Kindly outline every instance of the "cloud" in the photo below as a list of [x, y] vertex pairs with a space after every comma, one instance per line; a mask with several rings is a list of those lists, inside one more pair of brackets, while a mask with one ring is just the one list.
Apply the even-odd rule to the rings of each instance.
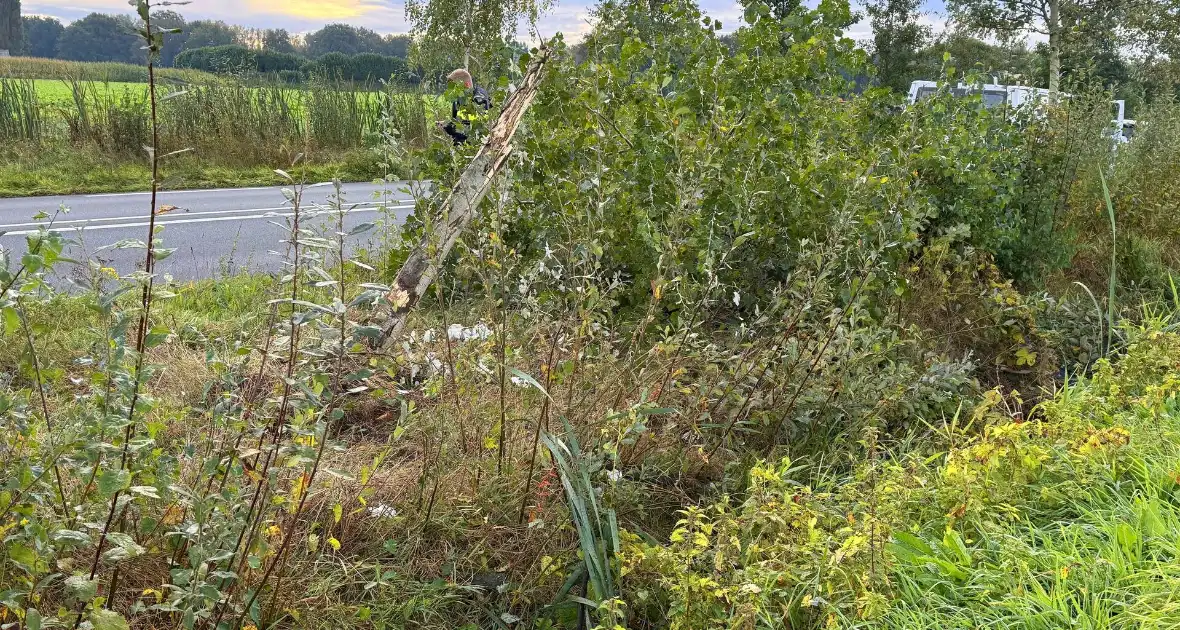
[[[332, 22], [342, 22], [365, 27], [381, 33], [405, 33], [410, 29], [405, 19], [403, 0], [200, 0], [178, 8], [188, 19], [212, 19], [254, 28], [285, 28], [296, 33], [310, 32]], [[569, 42], [580, 40], [590, 29], [591, 11], [597, 0], [558, 0], [556, 5], [538, 23], [540, 36], [549, 37], [561, 31]], [[68, 22], [93, 12], [131, 13], [125, 0], [24, 0], [24, 13], [52, 16]], [[699, 0], [702, 11], [721, 22], [725, 31], [731, 31], [740, 26], [743, 9], [736, 0]], [[939, 33], [944, 29], [946, 21], [940, 14], [945, 10], [942, 0], [927, 0], [925, 21]], [[871, 29], [866, 18], [849, 28], [849, 36], [861, 42], [871, 39]], [[527, 24], [521, 23], [519, 32], [522, 39], [532, 40]], [[854, 11], [863, 6], [859, 0], [853, 0]], [[815, 6], [819, 0], [805, 0], [809, 6]]]

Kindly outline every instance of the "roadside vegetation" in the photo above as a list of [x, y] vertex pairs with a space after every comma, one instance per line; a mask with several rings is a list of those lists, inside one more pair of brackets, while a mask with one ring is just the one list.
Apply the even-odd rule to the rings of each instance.
[[[153, 271], [170, 254], [167, 231], [146, 227], [140, 269], [125, 272], [64, 257], [71, 235], [50, 225], [28, 237], [24, 256], [0, 249], [0, 412], [11, 429], [0, 436], [0, 616], [16, 628], [566, 628], [1173, 628], [1180, 624], [1176, 555], [1180, 518], [1180, 293], [1177, 288], [1180, 111], [1167, 93], [1143, 101], [1135, 141], [1116, 146], [1110, 138], [1109, 88], [1066, 77], [1071, 97], [1036, 111], [990, 110], [947, 89], [908, 108], [892, 89], [853, 90], [855, 77], [871, 75], [871, 57], [844, 35], [853, 15], [846, 1], [787, 7], [751, 2], [732, 36], [687, 0], [652, 11], [647, 3], [599, 5], [593, 30], [575, 51], [556, 38], [515, 64], [549, 55], [543, 80], [502, 172], [455, 246], [435, 240], [451, 188], [479, 150], [479, 142], [457, 147], [405, 122], [429, 120], [420, 95], [380, 91], [369, 106], [331, 85], [303, 91], [299, 117], [281, 88], [149, 85], [147, 104], [103, 96], [84, 102], [89, 134], [30, 137], [70, 164], [147, 163], [124, 176], [159, 188], [194, 161], [277, 165], [289, 211], [284, 273], [175, 284]], [[315, 150], [357, 150], [370, 178], [412, 180], [418, 208], [403, 227], [380, 221], [343, 232], [349, 198], [306, 206], [302, 186], [323, 176]], [[442, 269], [398, 337], [381, 342], [386, 316], [410, 299], [395, 280], [413, 245], [422, 242]], [[31, 101], [0, 96], [0, 133], [23, 133], [15, 115]], [[145, 23], [144, 39], [155, 54], [168, 38]], [[366, 239], [366, 252], [347, 255], [344, 238]], [[508, 79], [493, 84], [493, 102], [506, 103]], [[309, 217], [327, 217], [336, 228], [309, 230]], [[945, 65], [948, 81], [980, 79]], [[161, 210], [144, 199], [145, 221]]]
[[[322, 180], [368, 181], [380, 175], [373, 152], [383, 128], [397, 133], [404, 145], [422, 148], [432, 140], [433, 122], [441, 109], [436, 96], [379, 83], [373, 91], [358, 90], [352, 83], [325, 80], [302, 88], [278, 86], [252, 86], [226, 79], [209, 82], [159, 85], [158, 138], [163, 152], [184, 152], [165, 166], [165, 188], [278, 184], [272, 165], [289, 163], [299, 154]], [[141, 158], [143, 147], [150, 144], [151, 112], [147, 83], [110, 83], [76, 79], [0, 79], [0, 195], [58, 194], [133, 191], [142, 189], [147, 166]]]

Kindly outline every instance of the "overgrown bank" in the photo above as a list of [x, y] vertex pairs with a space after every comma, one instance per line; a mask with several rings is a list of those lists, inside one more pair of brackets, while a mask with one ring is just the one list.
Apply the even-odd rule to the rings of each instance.
[[[46, 275], [78, 270], [61, 256], [68, 233], [30, 234], [30, 255], [4, 264], [1, 360], [9, 368], [0, 410], [15, 429], [2, 437], [5, 610], [25, 623], [122, 627], [531, 627], [535, 628], [1028, 627], [1174, 626], [1171, 565], [1175, 379], [1180, 358], [1170, 271], [1174, 266], [1175, 109], [1157, 102], [1135, 143], [1114, 150], [1104, 133], [1106, 94], [1081, 89], [1065, 108], [996, 114], [946, 92], [903, 111], [892, 93], [850, 91], [867, 58], [844, 34], [850, 6], [833, 2], [777, 20], [759, 3], [729, 43], [690, 2], [651, 15], [645, 5], [603, 5], [580, 64], [560, 44], [505, 169], [400, 339], [374, 348], [385, 313], [408, 298], [391, 283], [408, 249], [386, 225], [363, 225], [390, 248], [351, 258], [344, 247], [345, 200], [303, 207], [298, 166], [290, 170], [285, 272], [269, 281], [246, 277], [181, 287], [83, 262], [86, 295], [54, 296]], [[436, 144], [410, 152], [395, 133], [382, 133], [377, 147], [406, 179], [438, 181], [399, 236], [433, 250], [447, 188], [478, 147]], [[123, 246], [144, 248], [145, 271], [169, 251], [166, 231]], [[313, 213], [330, 224], [309, 229]]]

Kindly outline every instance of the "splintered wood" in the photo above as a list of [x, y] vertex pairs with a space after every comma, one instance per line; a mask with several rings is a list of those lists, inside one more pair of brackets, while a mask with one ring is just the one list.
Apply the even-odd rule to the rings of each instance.
[[441, 266], [460, 235], [475, 217], [480, 205], [513, 149], [511, 142], [520, 122], [537, 93], [550, 51], [542, 47], [533, 59], [519, 88], [509, 96], [500, 114], [492, 124], [481, 148], [469, 165], [464, 169], [455, 185], [440, 207], [439, 217], [432, 231], [424, 235], [400, 269], [393, 286], [386, 298], [389, 313], [382, 325], [382, 332], [377, 345], [387, 346], [400, 335], [408, 314], [416, 305], [437, 277]]

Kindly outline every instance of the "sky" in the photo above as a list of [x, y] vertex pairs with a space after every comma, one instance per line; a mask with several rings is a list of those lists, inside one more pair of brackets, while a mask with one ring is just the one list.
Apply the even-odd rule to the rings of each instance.
[[[382, 34], [408, 32], [402, 0], [195, 0], [189, 4], [175, 8], [188, 19], [213, 19], [248, 27], [267, 28], [284, 28], [293, 33], [307, 33], [335, 21], [366, 27]], [[22, 13], [55, 17], [68, 22], [93, 12], [114, 13], [132, 13], [126, 0], [22, 0]], [[567, 41], [575, 41], [588, 30], [589, 10], [596, 0], [555, 0], [555, 7], [538, 23], [540, 34], [546, 38], [559, 31], [564, 33]], [[739, 4], [733, 0], [699, 0], [701, 8], [711, 16], [722, 21], [726, 31], [736, 28], [742, 13]], [[937, 28], [942, 22], [940, 15], [944, 5], [941, 0], [927, 0], [928, 21]], [[865, 19], [851, 28], [849, 35], [858, 39], [870, 38], [871, 32]]]

